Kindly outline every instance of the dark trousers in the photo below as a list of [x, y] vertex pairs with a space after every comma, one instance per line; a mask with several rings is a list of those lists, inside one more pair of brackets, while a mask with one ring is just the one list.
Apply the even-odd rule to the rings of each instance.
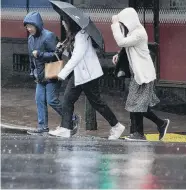
[[62, 122], [61, 126], [65, 128], [72, 129], [72, 115], [74, 111], [74, 105], [75, 103], [78, 99], [81, 94], [82, 90], [84, 92], [86, 96], [93, 108], [97, 111], [108, 121], [111, 126], [115, 126], [118, 122], [117, 118], [105, 102], [101, 99], [99, 87], [99, 79], [96, 79], [82, 85], [75, 86], [74, 83], [74, 75], [71, 75], [68, 82], [67, 86], [65, 90], [63, 104], [62, 108], [63, 106]]
[[130, 112], [131, 125], [130, 132], [131, 133], [137, 132], [143, 135], [144, 135], [143, 120], [144, 117], [150, 120], [156, 124], [158, 126], [156, 127], [161, 127], [164, 123], [164, 121], [154, 114], [150, 108], [149, 108], [147, 112]]

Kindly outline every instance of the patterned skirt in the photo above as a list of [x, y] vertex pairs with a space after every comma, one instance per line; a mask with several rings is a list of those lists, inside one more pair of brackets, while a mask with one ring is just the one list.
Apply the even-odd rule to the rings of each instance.
[[125, 109], [130, 112], [147, 112], [148, 108], [148, 107], [152, 107], [159, 103], [160, 101], [156, 95], [154, 89], [154, 81], [151, 82], [146, 84], [145, 83], [141, 85], [138, 84], [132, 76], [129, 86], [129, 91], [126, 102]]

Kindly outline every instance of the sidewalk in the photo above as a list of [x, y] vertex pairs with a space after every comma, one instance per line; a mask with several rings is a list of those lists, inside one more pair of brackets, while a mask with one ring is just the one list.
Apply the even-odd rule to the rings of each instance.
[[[35, 89], [25, 88], [2, 88], [1, 95], [1, 123], [7, 126], [12, 125], [16, 127], [35, 128], [37, 125], [37, 116], [35, 102]], [[83, 94], [79, 99], [75, 106], [75, 112], [80, 115], [82, 119], [81, 126], [79, 131], [80, 135], [90, 135], [102, 137], [107, 137], [109, 133], [110, 126], [109, 125], [100, 114], [97, 114], [98, 130], [96, 131], [85, 131], [84, 108], [84, 100], [85, 98]], [[106, 101], [118, 118], [120, 122], [127, 126], [127, 131], [126, 129], [125, 134], [129, 134], [129, 128], [130, 124], [129, 113], [124, 109], [124, 105], [121, 98], [116, 96], [115, 97], [107, 95], [102, 95], [105, 101]], [[186, 132], [186, 116], [182, 115], [183, 116], [159, 111], [155, 111], [160, 117], [165, 118], [169, 118], [171, 121], [170, 127], [168, 132]], [[56, 113], [56, 112], [49, 108], [49, 126], [51, 129], [57, 127], [60, 123], [60, 117]], [[157, 133], [156, 126], [148, 120], [144, 119], [144, 128], [146, 133]], [[62, 94], [60, 98], [62, 99]]]

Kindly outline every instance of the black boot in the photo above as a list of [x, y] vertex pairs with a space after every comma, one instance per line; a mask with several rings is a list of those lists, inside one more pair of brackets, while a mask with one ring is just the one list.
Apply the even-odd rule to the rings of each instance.
[[134, 113], [130, 112], [130, 117], [131, 123], [130, 130], [130, 134], [134, 134], [132, 133], [136, 132], [136, 128], [134, 127], [136, 127], [135, 120]]
[[146, 141], [146, 139], [145, 135], [143, 135], [137, 132], [136, 132], [132, 134], [131, 134], [127, 137], [124, 139], [131, 141]]
[[131, 132], [130, 136], [125, 138], [127, 140], [142, 141], [146, 140], [146, 138], [143, 131], [143, 114], [141, 113], [131, 113], [131, 130], [132, 134]]

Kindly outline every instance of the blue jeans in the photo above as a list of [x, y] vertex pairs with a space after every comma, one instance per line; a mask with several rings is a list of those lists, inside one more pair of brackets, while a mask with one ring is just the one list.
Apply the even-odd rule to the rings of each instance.
[[40, 84], [42, 83], [37, 83], [36, 90], [36, 96], [35, 96], [37, 108], [38, 118], [38, 127], [39, 129], [48, 128], [48, 111], [47, 104], [50, 105], [62, 118], [62, 105], [59, 99], [59, 93], [61, 85], [61, 81], [54, 83], [48, 83]]

